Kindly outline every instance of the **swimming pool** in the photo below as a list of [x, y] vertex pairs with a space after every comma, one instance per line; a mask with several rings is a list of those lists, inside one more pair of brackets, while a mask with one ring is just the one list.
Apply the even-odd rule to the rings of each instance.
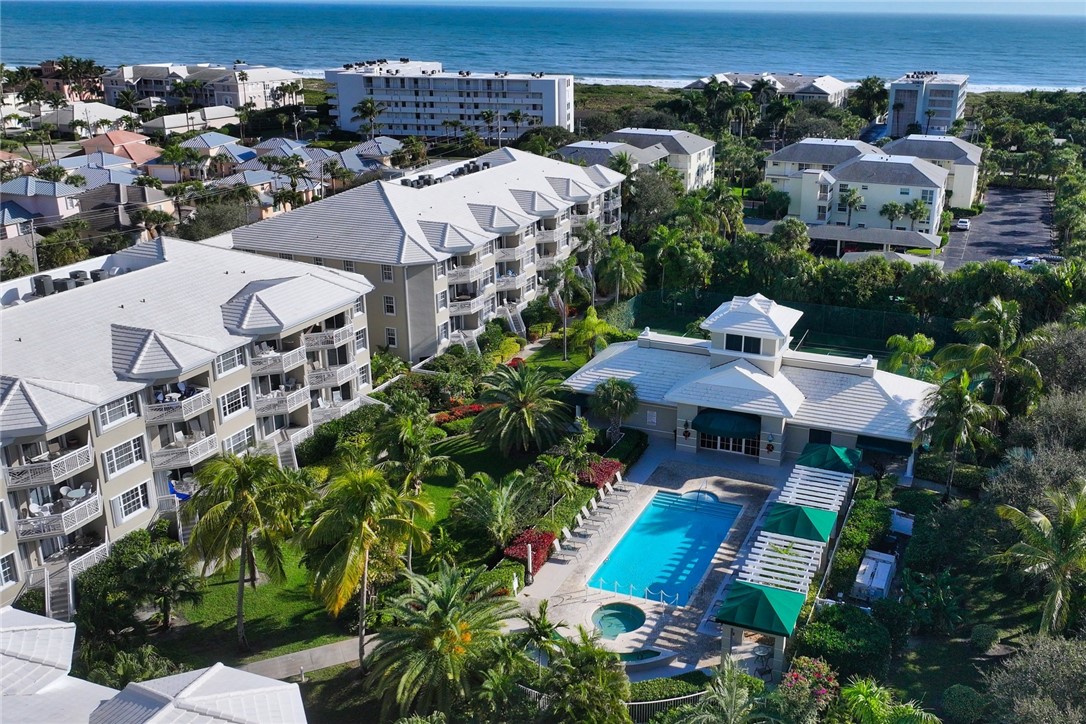
[[653, 499], [589, 579], [589, 587], [679, 605], [685, 605], [707, 570], [741, 510], [741, 506], [719, 502], [708, 492], [691, 497], [660, 491]]

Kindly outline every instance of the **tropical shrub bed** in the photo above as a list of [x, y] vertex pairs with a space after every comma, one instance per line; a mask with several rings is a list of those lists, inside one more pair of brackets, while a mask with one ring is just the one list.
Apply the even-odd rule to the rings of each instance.
[[505, 558], [499, 562], [492, 568], [481, 574], [478, 580], [481, 586], [497, 582], [498, 586], [495, 592], [496, 595], [512, 595], [513, 591], [514, 578], [519, 581], [520, 585], [524, 585], [523, 577], [524, 563], [509, 558]]
[[461, 405], [454, 407], [446, 412], [439, 412], [434, 416], [433, 421], [439, 425], [445, 425], [450, 422], [472, 418], [487, 409], [498, 406], [497, 404], [485, 405], [477, 403], [471, 403], [473, 404]]
[[[946, 456], [931, 454], [919, 455], [915, 468], [915, 476], [924, 479], [945, 485], [949, 479], [950, 469], [950, 461]], [[955, 466], [954, 479], [954, 487], [963, 490], [978, 491], [982, 489], [990, 474], [990, 469], [979, 466], [960, 462]]]
[[635, 702], [664, 700], [688, 695], [705, 690], [711, 678], [700, 672], [696, 671], [675, 677], [651, 679], [630, 684], [630, 696], [629, 701]]
[[619, 460], [624, 466], [628, 470], [637, 462], [648, 447], [649, 443], [648, 434], [643, 431], [631, 428], [622, 428], [623, 438], [606, 452], [607, 457]]
[[889, 532], [891, 515], [888, 504], [872, 499], [863, 499], [855, 501], [848, 519], [840, 533], [838, 547], [833, 560], [833, 567], [827, 579], [827, 590], [831, 593], [849, 593], [866, 550], [879, 541]]
[[823, 608], [816, 613], [815, 619], [802, 630], [796, 649], [797, 655], [821, 659], [836, 671], [840, 679], [847, 679], [853, 676], [885, 678], [889, 666], [891, 647], [890, 637], [886, 628], [872, 617], [855, 607], [846, 605], [831, 605]]
[[596, 494], [596, 489], [588, 487], [580, 486], [575, 491], [567, 495], [555, 505], [553, 509], [539, 522], [538, 527], [558, 535], [563, 527], [574, 528], [575, 519], [580, 511]]
[[528, 340], [534, 342], [549, 334], [555, 325], [551, 322], [544, 322], [528, 327]]
[[362, 433], [372, 432], [388, 413], [379, 405], [365, 405], [341, 417], [318, 426], [311, 437], [296, 446], [295, 451], [299, 465], [303, 467], [318, 464], [330, 457], [335, 451], [336, 446], [341, 438], [350, 438]]
[[461, 435], [470, 432], [474, 419], [472, 418], [462, 418], [464, 419], [454, 420], [438, 426], [450, 436]]
[[579, 481], [582, 485], [595, 487], [597, 489], [603, 488], [605, 484], [612, 482], [616, 474], [620, 472], [623, 468], [622, 463], [617, 460], [610, 458], [606, 458], [591, 463], [587, 470], [579, 474]]
[[46, 612], [44, 589], [35, 588], [27, 590], [14, 601], [13, 608], [27, 612], [45, 616]]
[[532, 549], [531, 571], [534, 576], [547, 560], [550, 554], [553, 543], [556, 538], [555, 534], [548, 531], [531, 528], [518, 535], [503, 551], [506, 557], [524, 564], [528, 564], [528, 546], [531, 545]]

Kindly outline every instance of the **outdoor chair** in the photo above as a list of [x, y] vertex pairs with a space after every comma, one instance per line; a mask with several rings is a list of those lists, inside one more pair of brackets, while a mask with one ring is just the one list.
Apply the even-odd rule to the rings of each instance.
[[561, 540], [561, 544], [565, 550], [569, 550], [576, 551], [578, 554], [587, 549], [589, 540], [585, 538], [576, 538], [571, 535], [564, 534]]
[[579, 541], [586, 544], [589, 538], [588, 533], [571, 533], [568, 527], [563, 527], [561, 530], [564, 541]]
[[558, 540], [556, 538], [552, 543], [553, 551], [550, 557], [560, 560], [567, 561], [577, 558], [578, 552], [564, 549]]
[[603, 489], [600, 489], [598, 495], [598, 508], [606, 510], [617, 511], [621, 503], [617, 501], [608, 501], [605, 493]]
[[610, 519], [613, 517], [614, 511], [605, 508], [598, 505], [596, 499], [592, 498], [589, 502], [588, 505], [592, 515], [598, 515]]
[[628, 488], [620, 490], [616, 488], [610, 483], [605, 483], [603, 488], [609, 496], [627, 497], [632, 494], [633, 490], [632, 488]]
[[586, 508], [582, 507], [580, 512], [575, 518], [578, 529], [587, 529], [593, 532], [598, 531], [603, 525], [603, 521], [598, 521], [590, 520], [588, 512]]

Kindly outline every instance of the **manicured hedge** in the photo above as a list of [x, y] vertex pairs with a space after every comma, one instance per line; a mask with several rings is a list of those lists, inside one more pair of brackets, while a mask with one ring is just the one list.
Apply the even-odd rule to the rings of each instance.
[[470, 432], [474, 422], [474, 418], [464, 418], [448, 422], [439, 426], [450, 436], [464, 434]]
[[522, 587], [524, 583], [524, 566], [522, 562], [507, 558], [502, 560], [493, 568], [488, 570], [479, 576], [480, 585], [488, 585], [497, 581], [499, 587], [495, 592], [504, 595], [512, 595], [514, 576]]
[[299, 465], [303, 467], [319, 463], [333, 454], [337, 444], [341, 438], [347, 438], [365, 432], [371, 432], [388, 415], [381, 405], [366, 405], [341, 417], [318, 426], [311, 437], [296, 447], [296, 454]]
[[433, 418], [434, 423], [438, 425], [444, 425], [450, 422], [474, 417], [490, 407], [498, 406], [497, 404], [489, 405], [485, 405], [477, 403], [457, 406], [445, 412], [436, 413]]
[[796, 655], [822, 659], [838, 673], [839, 680], [845, 681], [854, 676], [884, 679], [888, 671], [891, 649], [890, 636], [886, 628], [872, 617], [855, 607], [846, 605], [825, 606], [816, 615], [814, 621], [803, 628], [798, 638]]
[[560, 500], [551, 512], [538, 523], [537, 528], [553, 532], [556, 536], [560, 534], [563, 527], [573, 528], [575, 524], [575, 519], [581, 508], [585, 506], [596, 493], [596, 489], [587, 487], [579, 486], [574, 492]]
[[545, 322], [541, 323], [535, 324], [528, 328], [528, 337], [529, 341], [535, 341], [545, 336], [550, 333], [554, 326], [553, 322]]
[[830, 594], [839, 592], [847, 594], [850, 592], [865, 551], [889, 532], [891, 515], [888, 504], [872, 499], [855, 500], [848, 519], [841, 532], [837, 549], [833, 561], [833, 567], [827, 579], [827, 590]]
[[629, 701], [633, 702], [650, 701], [656, 701], [684, 696], [702, 691], [706, 689], [711, 678], [702, 673], [695, 671], [675, 677], [652, 679], [631, 683]]
[[987, 703], [986, 696], [969, 686], [960, 684], [955, 684], [946, 689], [943, 693], [942, 707], [946, 714], [949, 721], [958, 724], [972, 724], [983, 719]]
[[550, 556], [552, 545], [556, 537], [552, 532], [531, 528], [518, 535], [503, 551], [506, 557], [523, 563], [527, 563], [527, 548], [530, 543], [532, 547], [531, 571], [534, 576]]
[[631, 428], [622, 428], [623, 435], [622, 439], [607, 451], [607, 456], [619, 460], [628, 471], [640, 458], [649, 445], [649, 435], [643, 431]]
[[[929, 454], [919, 455], [914, 471], [916, 477], [945, 485], [949, 477], [950, 469], [949, 459], [943, 455]], [[991, 471], [987, 468], [959, 462], [956, 466], [954, 477], [954, 487], [965, 490], [976, 491], [981, 490], [988, 479]]]

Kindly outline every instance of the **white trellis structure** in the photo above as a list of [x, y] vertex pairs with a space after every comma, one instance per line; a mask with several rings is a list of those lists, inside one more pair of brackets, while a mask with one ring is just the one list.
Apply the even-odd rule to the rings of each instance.
[[742, 581], [806, 594], [822, 562], [826, 547], [823, 543], [764, 531], [760, 531], [751, 546], [744, 560], [737, 578]]
[[777, 498], [778, 502], [837, 512], [842, 508], [849, 495], [853, 480], [852, 474], [796, 465]]

